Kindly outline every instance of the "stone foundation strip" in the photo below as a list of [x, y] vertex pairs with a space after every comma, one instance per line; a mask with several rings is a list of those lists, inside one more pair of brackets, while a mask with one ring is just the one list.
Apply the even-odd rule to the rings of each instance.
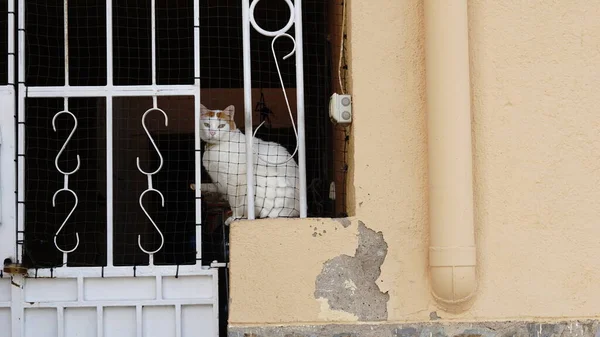
[[527, 337], [600, 337], [599, 320], [577, 320], [551, 323], [524, 321], [453, 323], [448, 322], [440, 323], [381, 324], [340, 324], [281, 326], [254, 326], [250, 327], [236, 326], [230, 326], [228, 330], [228, 337]]

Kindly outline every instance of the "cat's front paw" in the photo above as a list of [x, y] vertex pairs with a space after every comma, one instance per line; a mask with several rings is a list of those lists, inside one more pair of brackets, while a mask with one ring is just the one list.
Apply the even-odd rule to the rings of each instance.
[[224, 223], [227, 227], [228, 226], [233, 222], [237, 220], [245, 219], [245, 217], [243, 216], [235, 216], [233, 213], [233, 215], [227, 218]]

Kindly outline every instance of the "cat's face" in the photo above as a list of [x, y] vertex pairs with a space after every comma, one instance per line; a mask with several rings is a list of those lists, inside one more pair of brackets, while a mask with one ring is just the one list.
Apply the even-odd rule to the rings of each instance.
[[229, 132], [236, 129], [236, 126], [234, 120], [234, 107], [232, 104], [223, 110], [210, 110], [201, 104], [200, 134], [201, 139], [212, 144], [218, 143], [227, 136]]

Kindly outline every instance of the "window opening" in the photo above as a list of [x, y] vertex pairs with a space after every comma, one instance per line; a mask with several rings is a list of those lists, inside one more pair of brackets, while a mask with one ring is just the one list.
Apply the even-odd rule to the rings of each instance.
[[[233, 104], [236, 112], [233, 120], [241, 132], [245, 132], [244, 107], [244, 75], [242, 1], [234, 0], [203, 1], [196, 5], [193, 0], [159, 1], [134, 0], [122, 1], [112, 0], [109, 12], [104, 0], [69, 1], [67, 11], [63, 0], [25, 1], [25, 27], [19, 34], [25, 53], [19, 62], [25, 67], [21, 106], [17, 123], [19, 127], [18, 164], [23, 173], [19, 185], [20, 246], [23, 263], [32, 268], [108, 267], [158, 265], [210, 265], [213, 261], [229, 263], [227, 219], [232, 215], [229, 200], [211, 190], [197, 191], [197, 182], [204, 184], [214, 183], [199, 159], [206, 153], [207, 143], [199, 140], [197, 127], [201, 104], [213, 110], [222, 110]], [[304, 0], [302, 6], [304, 99], [307, 217], [332, 217], [345, 215], [345, 189], [347, 132], [340, 140], [340, 131], [328, 121], [328, 101], [338, 82], [335, 52], [340, 34], [338, 8], [320, 0]], [[290, 123], [290, 111], [295, 124], [297, 115], [296, 59], [282, 57], [297, 49], [293, 27], [281, 38], [260, 34], [256, 28], [276, 32], [289, 23], [290, 9], [284, 0], [251, 1], [256, 25], [250, 24], [250, 109], [253, 118], [252, 131], [257, 138], [280, 145], [297, 161], [298, 125]], [[227, 268], [220, 272], [221, 308], [227, 310]], [[266, 159], [271, 148], [267, 147], [264, 152], [257, 151]], [[66, 186], [64, 172], [72, 172]], [[197, 5], [199, 16], [195, 23], [194, 11]]]

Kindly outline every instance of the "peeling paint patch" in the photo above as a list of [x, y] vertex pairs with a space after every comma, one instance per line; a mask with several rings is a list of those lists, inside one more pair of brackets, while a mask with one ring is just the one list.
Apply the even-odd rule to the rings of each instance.
[[332, 310], [328, 302], [328, 299], [324, 298], [318, 298], [317, 300], [320, 305], [320, 311], [319, 318], [324, 320], [335, 321], [358, 321], [358, 317], [355, 315], [344, 311], [336, 310]]
[[335, 218], [334, 220], [338, 222], [345, 228], [349, 227], [351, 225], [351, 221], [347, 218]]
[[381, 292], [376, 282], [381, 272], [381, 267], [387, 254], [388, 245], [384, 240], [382, 232], [376, 232], [366, 227], [363, 222], [358, 221], [358, 246], [355, 252], [355, 256], [341, 255], [329, 260], [325, 263], [321, 272], [318, 276], [315, 283], [316, 288], [314, 294], [316, 299], [323, 303], [323, 299], [327, 300], [328, 306], [331, 310], [346, 312], [356, 316], [361, 321], [378, 321], [387, 319], [387, 304], [390, 294]]

